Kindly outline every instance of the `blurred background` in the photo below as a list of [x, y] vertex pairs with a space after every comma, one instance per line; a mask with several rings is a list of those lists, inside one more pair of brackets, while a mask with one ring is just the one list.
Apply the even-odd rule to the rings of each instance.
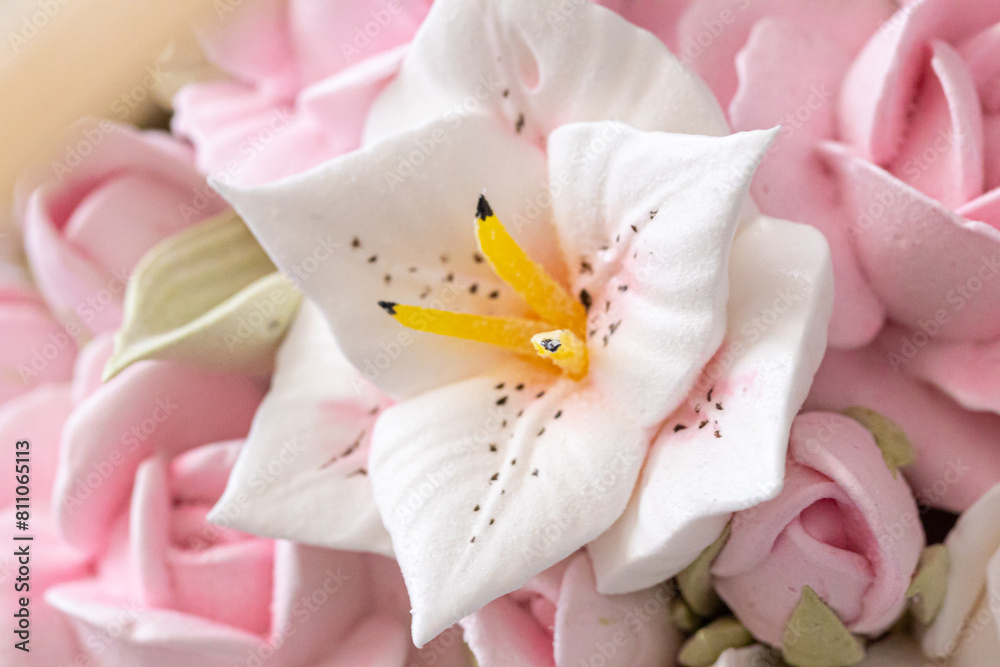
[[203, 62], [195, 37], [196, 30], [210, 30], [236, 13], [244, 0], [5, 0], [0, 9], [0, 105], [0, 147], [0, 254], [13, 260], [18, 252], [11, 216], [16, 180], [32, 168], [41, 168], [66, 150], [73, 122], [85, 115], [150, 126], [165, 126], [169, 116], [169, 100], [183, 82], [213, 77], [213, 70]]

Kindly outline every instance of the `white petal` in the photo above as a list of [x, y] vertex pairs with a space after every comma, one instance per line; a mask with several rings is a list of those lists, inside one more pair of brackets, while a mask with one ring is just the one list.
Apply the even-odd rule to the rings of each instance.
[[306, 301], [281, 348], [271, 388], [255, 415], [253, 425], [224, 493], [210, 514], [210, 520], [250, 533], [337, 549], [362, 550], [391, 555], [391, 545], [374, 503], [368, 471], [368, 450], [376, 413], [390, 402], [344, 359], [317, 307]]
[[387, 409], [378, 420], [372, 445], [371, 468], [376, 501], [392, 539], [413, 607], [413, 635], [418, 646], [493, 599], [518, 588], [604, 531], [624, 509], [637, 477], [648, 436], [613, 408], [587, 400], [596, 394], [578, 391], [576, 384], [527, 364], [515, 363], [494, 374], [450, 385]]
[[644, 426], [656, 426], [680, 404], [701, 370], [720, 346], [726, 331], [726, 304], [729, 293], [728, 264], [730, 249], [753, 174], [777, 130], [746, 132], [719, 138], [676, 134], [640, 132], [620, 123], [588, 123], [562, 126], [549, 137], [549, 177], [553, 198], [553, 218], [571, 275], [574, 295], [586, 290], [592, 301], [587, 324], [590, 372], [595, 386]]
[[763, 217], [740, 232], [734, 243], [730, 266], [731, 293], [726, 341], [702, 373], [684, 404], [669, 418], [650, 451], [638, 488], [622, 518], [589, 547], [602, 593], [617, 593], [641, 589], [670, 577], [691, 562], [718, 535], [730, 514], [773, 497], [781, 488], [791, 421], [802, 403], [823, 355], [832, 302], [832, 274], [828, 246], [820, 233], [810, 227]]
[[[383, 389], [396, 397], [410, 395], [487, 370], [509, 355], [492, 346], [406, 329], [377, 306], [380, 300], [465, 312], [512, 315], [527, 313], [523, 300], [494, 275], [485, 262], [477, 262], [474, 222], [477, 198], [485, 190], [500, 219], [518, 222], [523, 212], [545, 192], [545, 160], [540, 150], [513, 140], [492, 121], [479, 116], [457, 123], [443, 119], [324, 164], [308, 172], [272, 184], [246, 188], [217, 186], [242, 216], [273, 260], [323, 311], [347, 358]], [[507, 227], [530, 256], [560, 275], [558, 251], [546, 209], [539, 209], [539, 217]], [[499, 298], [488, 296], [498, 289]]]
[[523, 138], [541, 143], [558, 125], [578, 121], [621, 120], [641, 129], [716, 135], [729, 132], [719, 105], [704, 83], [680, 64], [655, 36], [634, 26], [611, 11], [589, 3], [542, 0], [530, 2], [469, 2], [465, 0], [436, 1], [416, 36], [399, 75], [372, 107], [366, 129], [366, 143], [436, 117], [459, 119], [473, 111], [486, 111]]
[[712, 667], [763, 667], [771, 665], [777, 662], [771, 650], [759, 643], [742, 648], [725, 650]]
[[1000, 506], [1000, 484], [986, 492], [979, 500], [963, 513], [946, 540], [950, 561], [948, 584], [944, 602], [934, 622], [927, 630], [922, 640], [923, 649], [929, 656], [942, 657], [953, 651], [960, 641], [966, 619], [974, 610], [984, 594], [993, 599], [987, 591], [987, 565], [1000, 550], [1000, 526], [996, 519]]

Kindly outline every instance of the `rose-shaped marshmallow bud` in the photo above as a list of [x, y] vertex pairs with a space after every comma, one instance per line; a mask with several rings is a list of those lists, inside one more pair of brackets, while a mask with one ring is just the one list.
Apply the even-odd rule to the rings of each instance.
[[780, 496], [733, 516], [731, 537], [712, 567], [717, 591], [741, 621], [758, 639], [775, 646], [781, 645], [784, 628], [806, 585], [811, 588], [836, 614], [848, 629], [858, 634], [877, 635], [895, 621], [905, 607], [905, 595], [925, 541], [915, 501], [904, 480], [890, 472], [871, 433], [849, 417], [830, 413], [806, 413], [796, 418], [791, 429], [785, 484]]
[[46, 383], [67, 381], [71, 376], [77, 348], [71, 327], [64, 329], [56, 320], [40, 296], [23, 278], [16, 267], [0, 264], [0, 403]]
[[924, 652], [935, 659], [935, 664], [950, 667], [969, 667], [994, 664], [1000, 654], [1000, 524], [996, 521], [1000, 509], [1000, 484], [987, 492], [963, 514], [945, 542], [950, 562], [946, 592], [942, 606], [935, 619], [922, 638]]
[[[249, 665], [382, 664], [402, 666], [416, 654], [408, 638], [408, 603], [398, 568], [386, 558], [307, 547], [251, 536], [205, 520], [222, 493], [242, 441], [262, 392], [256, 382], [244, 376], [211, 373], [169, 362], [139, 362], [93, 392], [74, 411], [65, 428], [55, 493], [60, 527], [69, 540], [98, 560], [94, 576], [50, 588], [46, 599], [74, 623], [89, 658], [98, 664], [187, 665]], [[437, 651], [438, 662], [461, 650], [461, 643], [451, 636], [451, 646]], [[281, 466], [287, 461], [287, 451], [269, 463]]]
[[79, 125], [66, 147], [35, 187], [26, 184], [19, 208], [28, 259], [40, 289], [56, 316], [75, 331], [82, 329], [95, 333], [116, 329], [122, 318], [122, 302], [127, 278], [144, 253], [156, 243], [182, 229], [221, 212], [225, 208], [194, 168], [190, 149], [159, 132], [141, 132], [104, 120]]
[[194, 142], [199, 169], [224, 182], [259, 183], [296, 173], [358, 147], [366, 114], [374, 98], [397, 72], [406, 46], [429, 9], [430, 0], [355, 0], [333, 3], [322, 0], [267, 0], [243, 6], [227, 17], [222, 27], [205, 35], [202, 44], [209, 59], [232, 76], [229, 80], [190, 84], [175, 96], [173, 130]]
[[602, 595], [598, 593], [590, 559], [581, 551], [535, 577], [520, 589], [495, 600], [462, 621], [468, 643], [480, 665], [487, 667], [555, 667], [599, 664], [607, 666], [658, 665], [672, 664], [680, 641], [679, 633], [669, 620], [670, 593], [663, 585], [624, 595]]
[[[0, 408], [0, 439], [9, 458], [9, 467], [0, 478], [0, 519], [15, 539], [6, 545], [0, 558], [0, 602], [8, 625], [7, 640], [0, 644], [0, 665], [70, 665], [79, 653], [78, 641], [72, 627], [61, 614], [44, 600], [44, 592], [55, 584], [89, 575], [88, 558], [60, 538], [51, 514], [50, 502], [61, 429], [73, 406], [72, 389], [69, 383], [49, 383], [8, 401]], [[28, 563], [22, 562], [21, 557], [25, 550], [28, 555]], [[31, 536], [31, 540], [17, 541], [18, 537]]]

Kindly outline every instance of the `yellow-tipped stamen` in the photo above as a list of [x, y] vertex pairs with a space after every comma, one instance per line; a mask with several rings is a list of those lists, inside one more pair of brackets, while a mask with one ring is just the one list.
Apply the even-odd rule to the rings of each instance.
[[585, 343], [572, 332], [566, 329], [548, 331], [536, 334], [530, 339], [537, 355], [558, 365], [571, 379], [580, 379], [586, 375], [588, 367], [588, 357]]
[[495, 273], [523, 297], [531, 308], [544, 320], [572, 331], [579, 337], [584, 337], [586, 322], [586, 309], [538, 264], [532, 261], [516, 243], [493, 212], [485, 198], [481, 195], [477, 207], [476, 232], [482, 254], [487, 258]]
[[534, 336], [549, 329], [550, 325], [539, 321], [508, 317], [487, 316], [447, 311], [380, 301], [379, 305], [399, 322], [412, 329], [491, 344], [523, 354], [533, 354], [534, 350], [531, 342]]

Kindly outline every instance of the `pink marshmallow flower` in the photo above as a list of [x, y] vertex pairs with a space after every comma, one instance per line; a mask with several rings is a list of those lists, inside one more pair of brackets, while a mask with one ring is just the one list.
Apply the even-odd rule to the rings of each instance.
[[175, 98], [174, 132], [190, 139], [196, 148], [199, 169], [221, 181], [246, 184], [270, 181], [305, 170], [335, 156], [359, 147], [365, 116], [374, 98], [397, 72], [408, 43], [428, 10], [430, 0], [384, 0], [329, 3], [323, 0], [264, 0], [223, 18], [225, 26], [207, 34], [202, 44], [210, 60], [232, 77], [226, 80], [188, 85]]
[[[409, 605], [397, 566], [384, 557], [328, 550], [256, 537], [207, 521], [208, 512], [220, 497], [264, 390], [257, 381], [242, 375], [213, 373], [169, 362], [140, 362], [102, 386], [98, 374], [111, 349], [105, 336], [102, 349], [89, 355], [89, 370], [78, 383], [86, 397], [73, 410], [64, 428], [54, 492], [53, 518], [67, 541], [92, 562], [91, 570], [47, 590], [46, 601], [72, 623], [91, 664], [194, 665], [406, 665], [423, 658], [409, 642]], [[453, 632], [429, 647], [438, 664], [447, 664], [464, 649]]]
[[128, 276], [147, 250], [170, 235], [220, 212], [226, 208], [194, 168], [190, 149], [166, 135], [155, 131], [142, 132], [104, 120], [79, 124], [63, 155], [52, 163], [51, 172], [42, 172], [32, 187], [25, 183], [19, 208], [26, 253], [41, 294], [72, 337], [80, 339], [119, 327], [122, 317], [122, 302]]
[[662, 585], [625, 595], [604, 596], [598, 593], [590, 559], [583, 551], [564, 560], [538, 575], [521, 588], [490, 603], [462, 621], [470, 647], [481, 666], [488, 667], [555, 667], [599, 664], [608, 667], [642, 665], [672, 665], [680, 642], [680, 634], [669, 619], [670, 592]]
[[810, 586], [852, 632], [877, 637], [901, 615], [906, 602], [905, 595], [925, 541], [913, 495], [904, 480], [890, 472], [870, 432], [854, 420], [838, 414], [813, 412], [798, 416], [792, 426], [784, 488], [779, 496], [733, 516], [731, 537], [713, 564], [714, 583], [719, 594], [749, 631], [760, 640], [775, 646], [781, 646], [784, 627], [805, 586]]
[[993, 445], [1000, 436], [1000, 394], [995, 371], [1000, 345], [1000, 145], [1000, 4], [975, 0], [917, 0], [909, 2], [695, 0], [682, 7], [636, 2], [623, 15], [661, 36], [712, 88], [736, 131], [783, 125], [782, 132], [759, 168], [752, 187], [754, 199], [765, 213], [811, 223], [824, 233], [831, 246], [836, 286], [829, 340], [832, 348], [872, 348], [853, 355], [831, 350], [816, 382], [808, 408], [835, 411], [856, 403], [875, 408], [901, 424], [913, 440], [919, 457], [906, 474], [923, 501], [953, 511], [962, 511], [1000, 479], [1000, 451]]

